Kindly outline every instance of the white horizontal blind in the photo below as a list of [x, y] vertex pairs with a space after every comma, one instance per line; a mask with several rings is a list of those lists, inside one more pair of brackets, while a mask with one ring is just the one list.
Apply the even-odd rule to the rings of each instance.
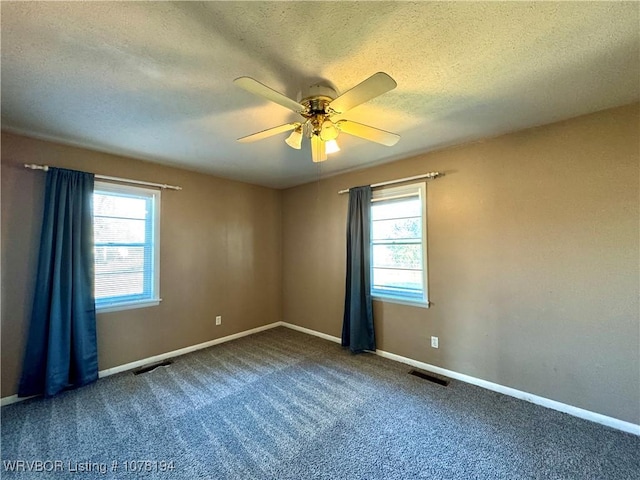
[[94, 244], [95, 266], [95, 291], [96, 305], [98, 309], [143, 302], [158, 301], [158, 259], [159, 191], [137, 187], [96, 182], [94, 190]]
[[401, 186], [374, 191], [371, 208], [372, 295], [374, 296], [424, 304], [428, 303], [427, 298], [425, 202], [425, 192], [424, 183]]

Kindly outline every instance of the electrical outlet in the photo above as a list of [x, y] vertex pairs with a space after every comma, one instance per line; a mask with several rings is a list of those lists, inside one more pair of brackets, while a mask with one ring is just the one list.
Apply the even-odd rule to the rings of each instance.
[[222, 316], [216, 316], [215, 324], [217, 325], [221, 325], [222, 320]]
[[434, 348], [439, 348], [439, 340], [437, 336], [431, 336], [431, 347]]

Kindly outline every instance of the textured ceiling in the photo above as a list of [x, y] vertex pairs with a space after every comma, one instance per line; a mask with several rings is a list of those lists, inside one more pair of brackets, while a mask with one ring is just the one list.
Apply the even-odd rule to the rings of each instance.
[[[640, 94], [640, 3], [462, 2], [429, 3], [383, 2], [1, 2], [2, 127], [7, 130], [182, 167], [267, 186], [284, 187], [315, 180], [320, 176], [406, 157], [410, 155], [638, 101]], [[399, 87], [349, 112], [343, 117], [400, 134], [400, 142], [390, 148], [342, 134], [338, 140], [343, 150], [322, 164], [311, 163], [308, 141], [300, 152], [285, 145], [286, 133], [251, 144], [236, 143], [236, 138], [297, 119], [296, 114], [236, 87], [232, 79], [248, 75], [291, 97], [318, 80], [330, 81], [341, 93], [378, 71], [385, 71], [397, 81]]]

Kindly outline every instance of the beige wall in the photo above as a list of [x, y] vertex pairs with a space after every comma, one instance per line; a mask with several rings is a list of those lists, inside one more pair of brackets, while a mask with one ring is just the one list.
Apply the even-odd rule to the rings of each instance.
[[[1, 397], [8, 396], [16, 392], [31, 304], [41, 218], [44, 173], [23, 169], [23, 163], [37, 163], [89, 171], [108, 175], [182, 185], [182, 192], [164, 191], [162, 196], [161, 239], [161, 304], [157, 306], [98, 315], [99, 369], [105, 369], [281, 320], [281, 248], [280, 229], [281, 215], [280, 192], [273, 190], [154, 164], [2, 133], [2, 221], [1, 225], [2, 275], [2, 373]], [[222, 326], [215, 327], [214, 315], [223, 315]]]
[[[520, 132], [454, 149], [432, 153], [331, 178], [283, 191], [283, 320], [340, 337], [343, 311], [347, 195], [337, 195], [337, 190], [438, 170], [447, 175], [428, 183], [428, 227], [430, 310], [374, 301], [376, 333], [380, 349], [631, 422], [640, 423], [639, 217], [639, 109], [637, 104]], [[440, 349], [431, 349], [429, 336], [440, 336]]]

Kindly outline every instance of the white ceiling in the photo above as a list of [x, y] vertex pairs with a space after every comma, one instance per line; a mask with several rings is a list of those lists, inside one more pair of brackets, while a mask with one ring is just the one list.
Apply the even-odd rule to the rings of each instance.
[[[640, 94], [640, 3], [471, 2], [174, 2], [1, 2], [2, 127], [8, 130], [278, 188], [316, 180], [319, 176], [390, 161], [423, 152], [638, 101]], [[399, 87], [349, 112], [343, 117], [402, 135], [398, 145], [387, 147], [342, 134], [338, 140], [343, 150], [322, 164], [311, 163], [308, 141], [300, 152], [285, 145], [286, 133], [251, 144], [236, 143], [236, 138], [297, 119], [296, 114], [236, 87], [232, 79], [248, 75], [295, 99], [300, 90], [320, 80], [330, 81], [342, 93], [379, 70], [390, 74]]]

